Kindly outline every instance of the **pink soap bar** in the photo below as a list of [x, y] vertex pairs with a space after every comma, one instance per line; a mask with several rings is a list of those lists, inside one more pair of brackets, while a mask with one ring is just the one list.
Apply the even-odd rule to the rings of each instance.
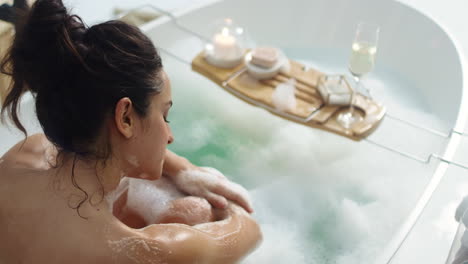
[[258, 66], [266, 68], [270, 68], [274, 66], [277, 62], [278, 60], [278, 51], [276, 48], [268, 47], [258, 47], [260, 48], [255, 48], [252, 52], [252, 58], [251, 63]]

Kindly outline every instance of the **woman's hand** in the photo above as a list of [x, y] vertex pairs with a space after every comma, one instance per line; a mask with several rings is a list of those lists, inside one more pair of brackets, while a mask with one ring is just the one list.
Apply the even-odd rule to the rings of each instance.
[[223, 209], [227, 207], [229, 200], [233, 201], [243, 207], [247, 212], [252, 213], [253, 211], [248, 191], [240, 185], [230, 181], [220, 172], [214, 168], [206, 167], [195, 167], [195, 166], [190, 169], [184, 170], [181, 171], [171, 178], [176, 186], [182, 191], [192, 195], [204, 198], [210, 202], [214, 207]]
[[163, 173], [174, 182], [178, 189], [190, 195], [197, 196], [207, 199], [215, 208], [225, 209], [228, 204], [228, 200], [234, 201], [241, 206], [248, 212], [252, 213], [253, 211], [248, 193], [248, 191], [239, 184], [229, 181], [222, 173], [215, 169], [206, 167], [198, 167], [196, 166], [186, 159], [177, 155], [167, 149], [163, 169]]
[[207, 200], [200, 197], [190, 196], [185, 197], [181, 198], [170, 201], [166, 210], [162, 212], [157, 223], [157, 224], [166, 223], [176, 223], [185, 224], [190, 226], [216, 221], [214, 212], [211, 205], [209, 204]]

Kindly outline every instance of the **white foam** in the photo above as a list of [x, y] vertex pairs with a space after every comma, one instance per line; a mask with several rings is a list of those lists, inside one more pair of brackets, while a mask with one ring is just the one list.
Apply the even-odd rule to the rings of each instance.
[[294, 110], [296, 106], [295, 88], [296, 80], [294, 79], [289, 79], [287, 82], [277, 85], [272, 95], [271, 99], [273, 104], [276, 108], [277, 109], [281, 111]]
[[127, 157], [127, 161], [133, 166], [135, 167], [139, 167], [139, 162], [136, 156], [132, 155], [131, 155]]
[[214, 184], [221, 179], [220, 178], [219, 174], [211, 173], [207, 173], [203, 171], [197, 170], [184, 170], [179, 172], [177, 176], [176, 181], [178, 181], [179, 186], [184, 185], [184, 190], [188, 193], [195, 195], [202, 195], [204, 194], [199, 192], [204, 189], [205, 184], [209, 186]]
[[149, 174], [145, 173], [143, 173], [139, 175], [139, 178], [144, 179], [145, 179], [149, 178]]
[[[422, 164], [364, 142], [357, 142], [319, 130], [299, 125], [276, 117], [256, 107], [252, 107], [191, 72], [180, 71], [177, 63], [167, 64], [169, 74], [173, 69], [178, 74], [171, 80], [179, 87], [192, 87], [196, 80], [200, 85], [191, 89], [175, 89], [173, 96], [184, 107], [179, 113], [173, 112], [174, 119], [184, 121], [173, 131], [180, 134], [177, 138], [186, 140], [176, 142], [170, 147], [190, 154], [203, 164], [219, 168], [250, 188], [254, 204], [255, 213], [264, 233], [264, 241], [261, 247], [246, 259], [246, 263], [372, 263], [398, 229], [415, 204], [433, 171], [435, 163]], [[369, 78], [363, 81], [371, 90], [371, 94], [376, 98], [383, 101], [396, 116], [441, 130], [447, 125], [428, 111], [429, 107], [417, 96], [410, 83], [392, 83], [388, 80], [381, 81]], [[386, 119], [372, 135], [371, 139], [411, 153], [424, 157], [430, 153], [439, 153], [446, 142], [436, 137], [416, 131]], [[204, 140], [198, 140], [186, 131], [200, 124]], [[211, 120], [208, 127], [202, 128], [208, 115]], [[276, 243], [281, 245], [287, 250], [278, 250]], [[280, 261], [268, 257], [269, 253]], [[220, 156], [218, 149], [225, 151]], [[283, 261], [289, 257], [292, 261]]]
[[305, 260], [307, 259], [304, 253], [307, 249], [304, 246], [303, 240], [299, 231], [290, 225], [278, 224], [265, 224], [261, 226], [264, 234], [263, 242], [258, 249], [254, 251], [244, 263], [247, 264], [257, 264], [280, 263], [302, 264], [309, 263]]
[[[207, 144], [212, 140], [213, 136], [212, 136], [216, 131], [215, 122], [210, 118], [209, 117], [198, 119], [198, 122], [189, 123], [189, 127], [187, 127], [187, 131], [190, 131], [190, 133], [186, 133], [183, 137], [176, 138], [178, 143], [185, 146], [186, 151], [195, 151], [199, 149]], [[187, 113], [187, 119], [196, 118], [195, 116], [190, 116], [194, 113]]]
[[128, 190], [129, 186], [129, 182], [128, 178], [122, 177], [120, 181], [118, 186], [113, 190], [107, 193], [104, 197], [106, 200], [109, 206], [109, 211], [112, 212], [113, 210], [113, 205], [118, 198], [126, 191]]
[[[125, 237], [121, 239], [117, 240], [108, 240], [107, 242], [110, 249], [116, 254], [125, 255], [135, 263], [150, 264], [157, 264], [162, 263], [160, 258], [160, 254], [161, 250], [159, 247], [158, 242], [143, 238], [134, 236], [136, 237]], [[143, 250], [144, 254], [141, 254]]]
[[[379, 246], [383, 247], [411, 207], [420, 193], [429, 174], [423, 167], [410, 160], [404, 160], [384, 152], [369, 157], [369, 153], [375, 153], [376, 149], [361, 142], [358, 149], [355, 142], [348, 142], [336, 137], [323, 137], [319, 133], [290, 124], [271, 131], [271, 139], [267, 146], [259, 148], [251, 147], [250, 153], [242, 152], [230, 162], [240, 164], [243, 168], [237, 175], [246, 175], [244, 180], [254, 185], [264, 185], [270, 178], [284, 180], [282, 189], [270, 192], [270, 196], [281, 192], [283, 197], [300, 192], [301, 198], [287, 203], [271, 204], [271, 212], [282, 212], [286, 215], [293, 215], [293, 220], [286, 219], [281, 224], [294, 224], [308, 220], [309, 224], [301, 223], [303, 240], [315, 241], [306, 252], [320, 251], [323, 244], [327, 245], [328, 256], [322, 256], [326, 259], [336, 259], [338, 263], [369, 263], [379, 252]], [[324, 236], [315, 238], [306, 236], [312, 226], [321, 226], [323, 220], [310, 213], [312, 211], [327, 216], [333, 224], [323, 227]], [[334, 252], [334, 248], [343, 249], [346, 253]], [[354, 157], [367, 157], [358, 162]], [[262, 227], [268, 221], [262, 218]], [[395, 190], [398, 190], [398, 197], [395, 197]], [[324, 264], [324, 259], [316, 261]], [[412, 171], [409, 175], [402, 172]], [[266, 196], [262, 199], [272, 199]], [[305, 199], [308, 204], [302, 204]], [[273, 169], [267, 167], [274, 165]]]
[[338, 221], [334, 234], [338, 238], [342, 240], [344, 244], [356, 244], [360, 243], [363, 238], [369, 235], [370, 231], [370, 219], [366, 217], [365, 207], [359, 205], [354, 201], [347, 198], [344, 198], [339, 205], [337, 209], [337, 218], [342, 220], [346, 219], [346, 221]]
[[167, 210], [170, 202], [169, 201], [186, 196], [179, 191], [169, 180], [163, 177], [154, 181], [150, 181], [142, 179], [137, 179], [133, 178], [129, 179], [129, 188], [127, 206], [131, 208], [144, 218], [146, 223], [156, 223], [163, 212]]
[[206, 199], [198, 197], [193, 196], [189, 196], [170, 204], [165, 212], [160, 215], [162, 223], [172, 223], [176, 218], [178, 223], [183, 223], [189, 225], [193, 225], [205, 223], [213, 221], [214, 217], [212, 213], [212, 207]]

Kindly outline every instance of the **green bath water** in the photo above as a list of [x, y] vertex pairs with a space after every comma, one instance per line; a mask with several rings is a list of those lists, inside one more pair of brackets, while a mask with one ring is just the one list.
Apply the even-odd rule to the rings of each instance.
[[[187, 158], [197, 165], [217, 168], [232, 180], [244, 185], [251, 193], [256, 211], [254, 216], [259, 222], [265, 235], [262, 245], [244, 263], [289, 263], [300, 264], [369, 263], [378, 256], [411, 209], [432, 172], [434, 168], [433, 164], [421, 165], [364, 143], [359, 143], [319, 130], [299, 125], [275, 116], [262, 109], [251, 106], [230, 94], [204, 77], [192, 71], [189, 66], [164, 56], [165, 68], [171, 79], [174, 105], [169, 114], [170, 123], [175, 139], [170, 149]], [[410, 178], [405, 172], [412, 171]], [[401, 182], [405, 182], [405, 187], [401, 186]]]

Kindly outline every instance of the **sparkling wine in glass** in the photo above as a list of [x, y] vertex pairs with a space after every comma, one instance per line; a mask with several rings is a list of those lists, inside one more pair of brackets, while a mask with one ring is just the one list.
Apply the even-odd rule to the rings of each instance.
[[377, 50], [376, 45], [372, 43], [362, 42], [354, 42], [352, 46], [352, 52], [351, 57], [349, 63], [349, 69], [352, 74], [355, 78], [359, 78], [363, 75], [369, 73], [374, 67], [375, 61], [375, 57]]
[[[354, 111], [354, 107], [353, 103], [355, 98], [356, 90], [359, 87], [362, 76], [372, 71], [375, 64], [375, 58], [377, 50], [378, 38], [380, 29], [378, 25], [367, 23], [360, 23], [357, 28], [352, 45], [352, 50], [349, 62], [349, 70], [356, 81], [356, 87], [352, 87], [351, 103], [349, 108], [345, 111], [339, 114], [337, 120], [344, 128], [349, 129], [353, 124], [362, 120], [362, 116], [358, 112]], [[367, 89], [367, 97], [370, 93]]]

